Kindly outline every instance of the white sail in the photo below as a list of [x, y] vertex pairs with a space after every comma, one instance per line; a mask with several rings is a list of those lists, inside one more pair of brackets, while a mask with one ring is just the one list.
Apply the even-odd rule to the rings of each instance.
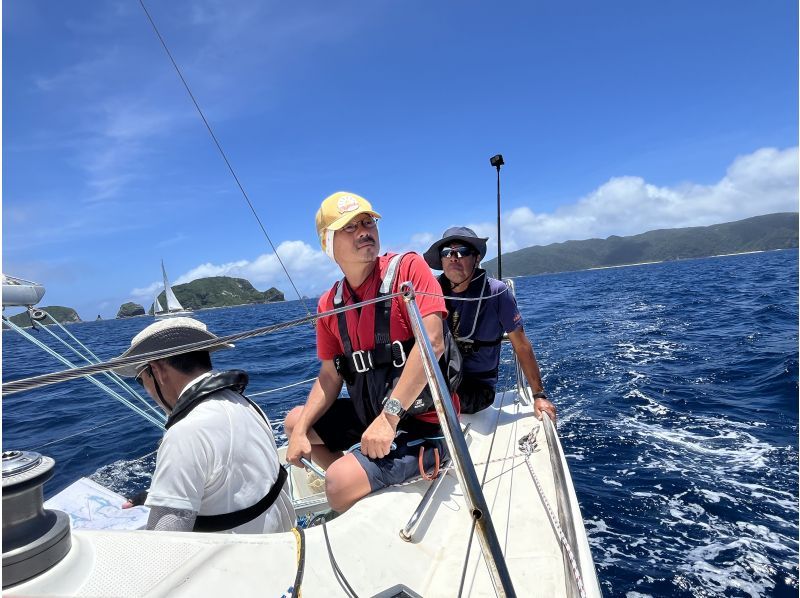
[[165, 311], [159, 300], [158, 295], [155, 297], [154, 304], [154, 313], [158, 313], [163, 312]]
[[167, 307], [167, 311], [184, 311], [183, 307], [175, 295], [169, 283], [164, 264], [162, 259], [162, 268], [163, 280], [165, 291]]

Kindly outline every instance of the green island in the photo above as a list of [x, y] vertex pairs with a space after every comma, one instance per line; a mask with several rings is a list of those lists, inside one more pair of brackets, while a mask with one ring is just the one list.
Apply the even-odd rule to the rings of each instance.
[[[606, 239], [593, 239], [555, 243], [543, 246], [534, 246], [502, 254], [502, 273], [504, 277], [553, 273], [707, 257], [798, 247], [798, 212], [789, 212], [764, 215], [710, 226], [655, 230], [632, 236], [611, 236]], [[493, 274], [497, 272], [497, 259], [485, 261], [483, 267]]]
[[[273, 287], [264, 292], [258, 291], [247, 279], [219, 276], [198, 279], [187, 283], [172, 286], [173, 291], [184, 308], [192, 310], [285, 301], [284, 295], [281, 291]], [[159, 295], [158, 299], [162, 306], [167, 304], [163, 290]], [[153, 305], [151, 304], [147, 314], [153, 314]]]
[[[44, 311], [58, 322], [64, 324], [77, 323], [82, 321], [75, 310], [71, 308], [62, 306], [45, 306], [47, 307], [36, 308], [36, 311]], [[25, 328], [31, 327], [31, 319], [27, 312], [23, 312], [10, 317], [9, 320], [18, 326]], [[53, 321], [46, 316], [42, 319], [37, 321], [37, 324], [44, 325], [52, 325]], [[3, 323], [3, 329], [10, 328]]]

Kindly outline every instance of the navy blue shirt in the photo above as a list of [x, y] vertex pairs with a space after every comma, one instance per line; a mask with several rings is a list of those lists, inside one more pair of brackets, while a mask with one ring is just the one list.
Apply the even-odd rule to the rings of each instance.
[[[469, 340], [487, 342], [493, 342], [501, 338], [504, 332], [513, 332], [523, 326], [523, 321], [515, 299], [505, 283], [487, 276], [484, 270], [477, 268], [466, 291], [458, 293], [452, 292], [450, 283], [442, 274], [439, 278], [448, 305], [448, 324], [456, 339], [467, 345]], [[497, 372], [500, 356], [501, 344], [489, 345], [462, 351], [464, 377], [479, 380], [493, 387], [497, 385]], [[483, 298], [478, 301], [458, 301], [462, 297], [476, 299]]]

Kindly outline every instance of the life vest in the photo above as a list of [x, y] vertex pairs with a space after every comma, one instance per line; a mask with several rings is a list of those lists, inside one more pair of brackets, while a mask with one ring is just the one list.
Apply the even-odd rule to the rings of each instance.
[[[458, 334], [465, 321], [461, 320], [458, 331], [452, 329], [454, 318], [448, 318], [448, 323], [458, 349], [463, 357], [468, 357], [483, 347], [494, 347], [500, 344], [503, 338], [502, 334], [496, 338], [488, 340], [477, 339], [473, 338], [480, 318], [488, 306], [488, 300], [492, 297], [488, 277], [485, 270], [475, 269], [479, 276], [474, 276], [464, 294], [464, 298], [478, 299], [478, 301], [469, 301], [476, 304], [474, 316], [469, 332], [463, 335]], [[448, 312], [452, 314], [463, 313], [463, 309], [455, 310], [454, 305], [458, 299], [452, 296], [452, 284], [443, 273], [438, 278], [445, 300]], [[488, 377], [497, 378], [498, 368], [483, 372], [469, 372], [470, 377]], [[463, 300], [458, 302], [464, 304]]]
[[[348, 331], [345, 312], [337, 313], [337, 322], [344, 352], [334, 358], [334, 364], [345, 382], [355, 410], [362, 423], [368, 426], [382, 410], [384, 401], [396, 384], [402, 372], [415, 341], [413, 337], [404, 341], [390, 339], [390, 322], [393, 297], [388, 297], [391, 293], [399, 264], [405, 254], [397, 254], [390, 259], [385, 275], [381, 281], [376, 298], [388, 298], [375, 304], [375, 322], [374, 327], [375, 345], [374, 349], [354, 351]], [[449, 331], [447, 324], [443, 321], [443, 332], [446, 350], [438, 361], [451, 392], [456, 389], [461, 379], [461, 357]], [[406, 412], [410, 415], [416, 415], [433, 410], [433, 398], [427, 384]], [[337, 309], [344, 306], [344, 290], [347, 280], [343, 279], [337, 283], [332, 306]]]
[[[240, 370], [232, 370], [223, 372], [213, 373], [185, 390], [168, 418], [164, 428], [168, 429], [184, 418], [195, 408], [204, 401], [212, 398], [213, 394], [221, 390], [230, 389], [240, 394], [255, 410], [258, 415], [269, 425], [268, 420], [256, 403], [243, 394], [249, 380], [247, 373]], [[233, 529], [251, 521], [266, 511], [273, 505], [286, 481], [288, 475], [286, 469], [279, 464], [277, 477], [264, 497], [253, 505], [230, 513], [213, 515], [198, 515], [195, 520], [193, 531], [200, 532], [216, 532]]]
[[[463, 335], [454, 330], [451, 331], [462, 354], [467, 355], [483, 347], [495, 347], [503, 341], [503, 334], [491, 340], [484, 340], [473, 338], [481, 315], [481, 310], [485, 310], [492, 295], [488, 277], [485, 270], [476, 270], [479, 276], [473, 276], [464, 294], [464, 298], [478, 299], [470, 331]], [[451, 294], [453, 290], [453, 285], [443, 273], [438, 278], [447, 308], [450, 313], [463, 313], [463, 310], [456, 310], [453, 306], [457, 298]], [[480, 293], [477, 292], [480, 285]]]

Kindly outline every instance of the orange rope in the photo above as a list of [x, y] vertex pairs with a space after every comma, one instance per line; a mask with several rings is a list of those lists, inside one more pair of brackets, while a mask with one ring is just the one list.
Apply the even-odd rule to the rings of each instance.
[[434, 469], [432, 474], [427, 474], [424, 468], [423, 456], [424, 454], [424, 446], [420, 446], [419, 456], [418, 460], [420, 473], [423, 479], [431, 481], [437, 478], [439, 474], [440, 468], [440, 458], [438, 448], [434, 447], [435, 463]]

